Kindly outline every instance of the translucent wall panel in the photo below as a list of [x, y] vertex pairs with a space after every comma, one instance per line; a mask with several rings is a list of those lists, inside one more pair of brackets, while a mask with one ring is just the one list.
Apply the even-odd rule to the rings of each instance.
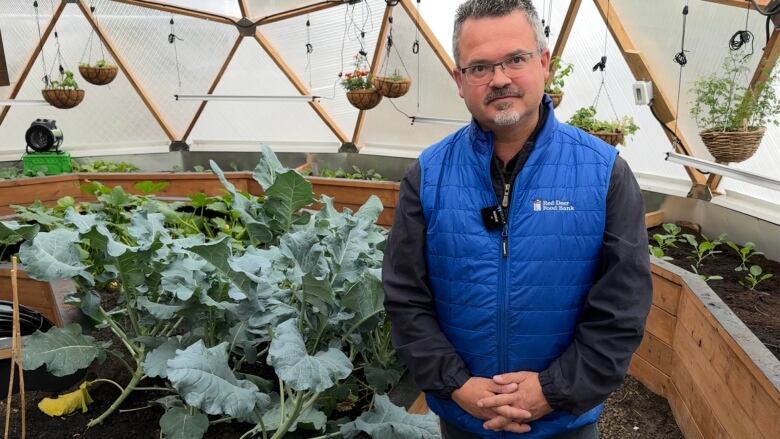
[[315, 4], [322, 2], [318, 0], [246, 0], [249, 7], [250, 14], [253, 19], [257, 19], [289, 10]]
[[[194, 129], [191, 138], [194, 143], [209, 144], [211, 149], [223, 149], [232, 142], [264, 142], [274, 145], [300, 145], [299, 151], [307, 151], [306, 143], [328, 143], [331, 147], [331, 151], [337, 151], [339, 144], [336, 137], [306, 102], [209, 102]], [[254, 39], [246, 38], [242, 42], [214, 94], [247, 95], [295, 95], [299, 94], [288, 80]]]
[[[109, 1], [96, 11], [96, 16], [124, 59], [173, 130], [177, 138], [181, 138], [192, 120], [200, 102], [176, 102], [173, 94], [205, 94], [216, 76], [238, 36], [237, 28], [229, 25], [183, 16], [176, 16], [158, 11]], [[169, 43], [168, 37], [171, 32], [170, 18], [174, 20], [175, 35], [179, 38], [174, 45]]]
[[222, 15], [237, 17], [241, 16], [239, 4], [239, 0], [199, 0], [195, 1], [191, 0], [155, 0], [159, 3], [161, 3], [204, 11]]
[[[0, 95], [4, 98], [9, 97], [12, 87], [16, 84], [28, 58], [39, 40], [38, 35], [38, 23], [40, 23], [41, 32], [43, 32], [51, 19], [51, 9], [48, 2], [39, 2], [39, 20], [36, 21], [35, 10], [31, 2], [16, 0], [12, 1], [0, 1], [0, 28], [2, 35], [4, 48], [11, 86], [0, 87]], [[42, 69], [37, 66], [31, 71], [30, 75], [40, 79], [43, 75]]]
[[364, 153], [415, 157], [426, 147], [459, 128], [452, 125], [435, 125], [418, 123], [412, 126], [407, 115], [463, 120], [470, 120], [470, 116], [458, 94], [455, 82], [423, 37], [419, 35], [420, 54], [414, 54], [412, 50], [416, 35], [416, 27], [403, 9], [398, 5], [394, 11], [394, 37], [396, 50], [392, 51], [388, 63], [390, 70], [396, 67], [404, 74], [410, 74], [412, 81], [412, 88], [406, 96], [391, 100], [386, 98], [375, 108], [367, 112], [361, 142], [365, 144]]
[[[339, 82], [338, 73], [353, 70], [355, 56], [362, 47], [368, 54], [369, 63], [372, 58], [385, 8], [385, 2], [381, 0], [369, 0], [355, 5], [344, 5], [260, 27], [260, 31], [268, 38], [285, 60], [315, 95], [322, 96], [321, 104], [344, 132], [351, 137], [354, 130], [358, 112], [346, 99], [345, 91]], [[309, 35], [313, 50], [309, 64], [306, 54], [307, 34], [306, 20], [310, 22]], [[365, 38], [359, 37], [362, 29], [365, 33]]]
[[[79, 154], [96, 153], [106, 154], [167, 149], [168, 139], [121, 71], [113, 83], [102, 87], [93, 86], [79, 77], [78, 70], [78, 60], [87, 42], [91, 27], [76, 5], [68, 5], [57, 26], [65, 68], [74, 71], [76, 81], [85, 92], [84, 102], [72, 109], [61, 110], [50, 107], [31, 107], [19, 106], [11, 107], [6, 118], [0, 126], [0, 150], [13, 157], [20, 156], [24, 149], [24, 134], [31, 122], [37, 118], [55, 119], [64, 133], [63, 149]], [[19, 94], [18, 99], [42, 99], [41, 92], [43, 85], [40, 79], [42, 72], [40, 56], [32, 73], [25, 82]], [[56, 74], [58, 66], [55, 62], [56, 47], [53, 33], [47, 41], [43, 51], [50, 73]]]
[[[698, 135], [699, 128], [689, 114], [691, 103], [695, 97], [690, 91], [693, 82], [698, 78], [717, 72], [721, 67], [723, 58], [729, 53], [728, 43], [734, 32], [747, 28], [756, 36], [753, 45], [754, 54], [750, 63], [751, 73], [740, 79], [747, 85], [760, 58], [766, 39], [764, 24], [766, 20], [755, 11], [705, 2], [690, 2], [687, 21], [686, 44], [688, 63], [682, 71], [682, 84], [680, 94], [679, 126], [699, 157], [712, 159]], [[612, 1], [625, 25], [633, 37], [635, 44], [650, 62], [660, 84], [667, 92], [667, 96], [675, 103], [677, 98], [679, 65], [673, 62], [674, 54], [680, 50], [682, 31], [682, 9], [686, 2], [682, 0], [666, 0], [667, 7], [660, 8], [649, 2], [637, 2], [625, 0]], [[741, 169], [776, 177], [780, 174], [780, 128], [770, 125], [757, 153], [744, 163], [731, 165]], [[721, 187], [727, 190], [738, 192], [780, 204], [780, 193], [726, 178]], [[744, 49], [750, 50], [749, 43]], [[673, 26], [670, 33], [670, 22]]]

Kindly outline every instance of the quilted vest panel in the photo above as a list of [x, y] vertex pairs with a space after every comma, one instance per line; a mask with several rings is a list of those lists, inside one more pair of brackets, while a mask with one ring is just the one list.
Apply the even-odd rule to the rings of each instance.
[[[420, 157], [421, 175], [421, 199], [427, 227], [426, 253], [430, 284], [434, 293], [440, 327], [475, 376], [490, 377], [496, 374], [518, 371], [542, 371], [570, 345], [578, 317], [597, 270], [605, 224], [606, 199], [612, 167], [617, 153], [613, 147], [575, 128], [556, 122], [549, 98], [544, 98], [549, 107], [548, 117], [538, 135], [534, 150], [513, 184], [508, 226], [503, 230], [487, 230], [483, 223], [480, 210], [498, 204], [490, 179], [490, 165], [493, 153], [493, 137], [474, 122], [424, 151]], [[603, 407], [599, 406], [579, 416], [563, 412], [554, 412], [532, 423], [532, 430], [522, 438], [550, 437], [596, 421]], [[452, 401], [428, 396], [429, 407], [449, 423], [487, 438], [521, 437], [510, 433], [494, 433], [482, 429], [482, 421], [469, 415]], [[503, 256], [503, 235], [507, 242], [507, 255]]]

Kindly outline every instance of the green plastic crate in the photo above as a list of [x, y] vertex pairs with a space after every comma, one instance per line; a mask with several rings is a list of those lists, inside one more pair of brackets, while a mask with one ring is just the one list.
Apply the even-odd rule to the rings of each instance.
[[69, 153], [65, 152], [47, 152], [45, 153], [32, 153], [24, 154], [23, 159], [23, 166], [24, 174], [30, 176], [35, 176], [41, 173], [48, 175], [57, 175], [72, 172], [71, 158]]

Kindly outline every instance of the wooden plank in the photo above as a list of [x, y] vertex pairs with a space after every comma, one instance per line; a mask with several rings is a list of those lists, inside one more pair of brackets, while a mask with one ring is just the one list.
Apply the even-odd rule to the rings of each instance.
[[665, 279], [678, 285], [682, 285], [684, 283], [680, 276], [657, 265], [651, 262], [651, 272], [654, 276], [658, 276]]
[[337, 202], [351, 204], [361, 205], [367, 201], [371, 195], [377, 196], [385, 207], [395, 207], [398, 201], [399, 191], [392, 188], [379, 188], [365, 187], [358, 184], [347, 186], [334, 185], [320, 182], [315, 180], [315, 178], [309, 178], [313, 185], [313, 189], [316, 194], [325, 194], [335, 198]]
[[[15, 99], [20, 91], [27, 77], [35, 63], [44, 45], [54, 28], [66, 5], [65, 0], [60, 0], [59, 4], [53, 12], [52, 17], [41, 35], [40, 39], [30, 55], [16, 83], [9, 94], [8, 99]], [[0, 124], [1, 126], [11, 106], [3, 106], [0, 112]]]
[[[238, 19], [197, 9], [171, 5], [148, 0], [112, 0], [117, 2], [173, 14], [211, 21], [226, 24], [235, 24]], [[80, 0], [78, 3], [82, 3]]]
[[[268, 39], [257, 30], [254, 37], [255, 39], [280, 69], [301, 95], [310, 95], [310, 92], [299, 77], [294, 73], [292, 69], [270, 43]], [[328, 127], [343, 144], [349, 141], [347, 136], [319, 102], [309, 102], [309, 104]]]
[[645, 218], [645, 224], [647, 229], [661, 225], [663, 223], [665, 214], [662, 210], [657, 210], [655, 211], [646, 213]]
[[646, 332], [641, 342], [634, 355], [641, 358], [667, 376], [671, 376], [674, 353], [674, 349], [650, 332]]
[[[221, 80], [229, 64], [233, 58], [244, 37], [239, 36], [231, 49], [211, 85], [207, 93], [208, 95], [212, 94]], [[208, 101], [202, 101], [199, 106], [181, 140], [186, 141], [205, 108]]]
[[677, 325], [677, 318], [671, 314], [652, 304], [647, 320], [646, 327], [646, 331], [652, 334], [672, 347], [674, 344], [675, 328]]
[[47, 202], [52, 202], [66, 196], [77, 197], [80, 193], [78, 176], [75, 174], [67, 174], [67, 175], [44, 177], [37, 177], [33, 179], [17, 179], [0, 181], [0, 215], [4, 215], [16, 212], [10, 205], [29, 205], [36, 201]]
[[[748, 0], [702, 0], [704, 1], [712, 3], [720, 4], [728, 6], [743, 8], [753, 8], [753, 7]], [[768, 4], [770, 0], [755, 0], [758, 5], [764, 10]]]
[[688, 369], [694, 382], [701, 388], [704, 399], [710, 403], [716, 418], [720, 419], [724, 428], [731, 436], [741, 438], [780, 438], [780, 403], [777, 393], [773, 397], [759, 384], [757, 379], [735, 354], [708, 319], [692, 302], [699, 299], [686, 294], [682, 298], [679, 316], [680, 318], [675, 340], [675, 348], [680, 360]]
[[672, 387], [670, 377], [665, 374], [646, 360], [640, 356], [635, 354], [632, 358], [629, 368], [629, 373], [654, 393], [667, 398]]
[[653, 304], [672, 315], [672, 316], [676, 316], [681, 293], [681, 286], [662, 277], [653, 275], [652, 277], [653, 289]]
[[[709, 404], [701, 389], [693, 380], [686, 364], [676, 357], [674, 363], [671, 379], [672, 385], [668, 399], [677, 423], [687, 438], [692, 437], [703, 437], [709, 439], [729, 438], [730, 437]], [[694, 436], [689, 436], [692, 432]]]
[[[379, 32], [378, 37], [370, 67], [370, 75], [372, 78], [376, 76], [380, 66], [381, 55], [386, 46], [386, 40], [390, 28], [389, 23], [392, 17], [394, 7], [388, 4], [385, 9], [383, 20]], [[363, 127], [365, 118], [366, 110], [359, 110], [352, 139], [352, 142], [359, 150], [363, 147], [359, 145], [360, 137]]]
[[[571, 0], [558, 37], [553, 50], [551, 54], [551, 58], [556, 57], [561, 57], [566, 46], [579, 10], [582, 0]], [[555, 71], [551, 69], [549, 74], [548, 83], [553, 79]]]
[[414, 414], [427, 414], [429, 411], [429, 409], [426, 402], [424, 393], [420, 393], [416, 400], [413, 403], [408, 410], [409, 413]]
[[0, 86], [9, 86], [10, 84], [9, 71], [5, 54], [3, 42], [2, 38], [2, 34], [0, 31]]
[[[226, 190], [215, 174], [207, 173], [181, 173], [177, 174], [165, 173], [102, 174], [98, 173], [82, 174], [84, 182], [97, 181], [109, 187], [122, 186], [128, 193], [139, 194], [144, 192], [134, 188], [135, 183], [142, 181], [164, 182], [169, 183], [167, 187], [155, 193], [156, 196], [171, 197], [185, 197], [191, 194], [202, 193], [211, 196], [224, 194]], [[235, 185], [238, 191], [248, 192], [247, 173], [225, 173], [226, 178]]]
[[250, 11], [248, 6], [246, 2], [246, 0], [237, 0], [242, 17], [249, 17]]
[[118, 66], [123, 72], [147, 108], [163, 130], [170, 141], [175, 141], [177, 137], [169, 123], [163, 118], [162, 113], [153, 102], [133, 71], [129, 67], [129, 65], [119, 53], [113, 42], [108, 36], [108, 34], [97, 21], [88, 7], [82, 2], [77, 2], [78, 5], [85, 17], [102, 41], [104, 45], [116, 62]]
[[[660, 82], [656, 80], [657, 76], [653, 74], [649, 64], [644, 57], [637, 49], [623, 26], [619, 16], [608, 0], [593, 0], [596, 6], [620, 50], [629, 68], [637, 80], [652, 81], [654, 94], [653, 108], [658, 115], [662, 122], [669, 123], [676, 119], [676, 113], [664, 90], [659, 87]], [[680, 143], [675, 142], [673, 136], [664, 129], [664, 132], [678, 151], [683, 154], [693, 156], [693, 150], [685, 139], [683, 134], [678, 131], [677, 136]], [[705, 176], [692, 167], [685, 167], [686, 171], [693, 183], [704, 184], [706, 180]]]
[[451, 76], [456, 67], [455, 63], [441, 44], [423, 18], [418, 13], [411, 0], [400, 0], [401, 5], [425, 39], [431, 47], [435, 54], [442, 64]]

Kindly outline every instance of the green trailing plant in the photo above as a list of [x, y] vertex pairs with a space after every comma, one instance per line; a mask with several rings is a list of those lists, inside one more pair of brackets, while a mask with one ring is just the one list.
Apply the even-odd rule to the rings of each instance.
[[571, 75], [573, 71], [573, 64], [569, 63], [563, 63], [560, 57], [556, 56], [551, 59], [550, 64], [550, 70], [554, 73], [552, 78], [545, 86], [545, 93], [552, 94], [560, 94], [565, 84], [565, 78]]
[[86, 63], [80, 63], [80, 67], [95, 67], [100, 68], [113, 67], [113, 65], [109, 63], [104, 59], [99, 59], [101, 60], [97, 60], [94, 64]]
[[622, 133], [626, 138], [637, 132], [639, 128], [632, 117], [626, 116], [620, 119], [611, 121], [596, 119], [596, 107], [583, 107], [577, 110], [566, 123], [592, 133], [600, 132], [613, 133]]
[[60, 77], [60, 80], [51, 81], [48, 88], [54, 89], [75, 90], [79, 89], [78, 85], [75, 80], [73, 72], [68, 70], [64, 70]]
[[75, 160], [71, 160], [72, 167], [74, 172], [91, 173], [116, 173], [135, 172], [141, 169], [131, 163], [123, 162], [115, 162], [100, 160], [96, 160], [84, 163], [80, 163]]
[[[100, 327], [108, 327], [120, 342], [116, 347], [94, 341], [77, 324], [33, 334], [25, 345], [25, 368], [45, 367], [57, 376], [67, 375], [112, 355], [130, 371], [130, 381], [119, 384], [103, 378], [90, 382], [109, 382], [121, 389], [119, 397], [87, 426], [96, 426], [117, 410], [131, 393], [150, 390], [163, 391], [169, 395], [154, 402], [166, 410], [159, 422], [162, 437], [201, 438], [212, 423], [238, 421], [252, 424], [242, 438], [256, 437], [279, 439], [298, 429], [316, 430], [323, 437], [355, 438], [362, 433], [381, 439], [393, 430], [393, 437], [436, 437], [439, 429], [435, 416], [409, 415], [382, 395], [400, 379], [401, 369], [390, 341], [390, 328], [384, 309], [380, 273], [386, 232], [375, 224], [383, 205], [373, 196], [356, 212], [335, 210], [331, 197], [314, 198], [311, 184], [295, 171], [283, 167], [269, 148], [263, 145], [263, 159], [252, 174], [266, 194], [262, 199], [238, 191], [213, 161], [210, 165], [226, 189], [224, 197], [190, 196], [190, 203], [168, 203], [145, 196], [136, 196], [95, 183], [90, 187], [99, 202], [83, 206], [69, 199], [56, 209], [37, 206], [20, 216], [27, 223], [0, 222], [0, 239], [22, 242], [19, 254], [27, 274], [41, 280], [73, 278], [79, 288], [67, 302], [76, 305]], [[342, 410], [358, 406], [373, 407], [357, 419], [339, 419]], [[219, 214], [210, 233], [200, 231], [193, 220]], [[105, 309], [102, 286], [120, 296], [115, 309]], [[274, 379], [252, 374], [254, 370], [269, 370]], [[144, 384], [147, 379], [157, 379], [157, 385]], [[315, 202], [322, 207], [311, 211]]]
[[754, 131], [769, 124], [777, 125], [780, 112], [780, 100], [774, 87], [778, 75], [777, 71], [769, 72], [767, 80], [759, 82], [752, 89], [747, 86], [747, 75], [750, 69], [749, 63], [750, 57], [732, 52], [724, 59], [721, 71], [695, 81], [691, 91], [695, 95], [690, 112], [701, 129], [727, 132]]
[[319, 173], [321, 177], [336, 178], [342, 178], [358, 180], [380, 181], [384, 181], [385, 179], [382, 175], [378, 173], [373, 169], [363, 170], [357, 166], [352, 165], [352, 172], [346, 172], [341, 169], [322, 168]]
[[757, 255], [763, 255], [764, 253], [755, 250], [755, 244], [752, 242], [746, 242], [744, 246], [740, 246], [733, 242], [727, 240], [726, 244], [735, 251], [736, 255], [740, 257], [741, 261], [740, 265], [733, 270], [738, 271], [744, 271], [748, 270], [747, 264], [749, 263], [751, 258]]
[[390, 76], [387, 77], [388, 80], [393, 81], [402, 81], [406, 79], [404, 76], [402, 76], [397, 68], [395, 68]]
[[[742, 285], [748, 288], [752, 291], [756, 291], [756, 287], [762, 282], [773, 277], [773, 273], [764, 273], [762, 267], [758, 265], [752, 265], [744, 278], [744, 282], [739, 280], [740, 285]], [[761, 292], [760, 294], [768, 295], [769, 294]]]

